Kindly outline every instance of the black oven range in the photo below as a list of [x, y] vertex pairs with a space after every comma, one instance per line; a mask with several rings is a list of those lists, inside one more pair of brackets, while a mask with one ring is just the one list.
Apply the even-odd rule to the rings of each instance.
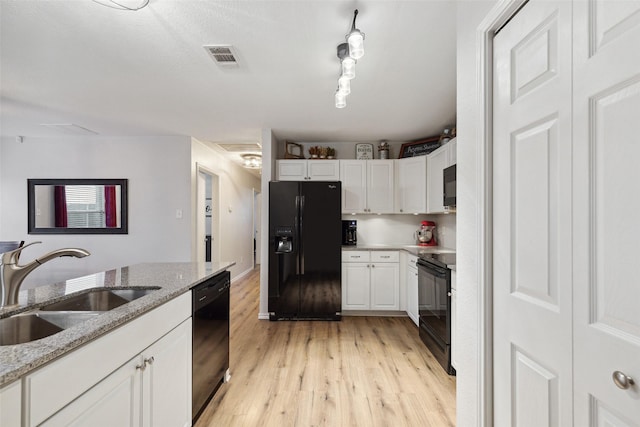
[[451, 364], [451, 271], [447, 266], [456, 264], [456, 253], [434, 253], [432, 254], [422, 254], [418, 260], [418, 297], [420, 338], [449, 375], [455, 375], [455, 370]]

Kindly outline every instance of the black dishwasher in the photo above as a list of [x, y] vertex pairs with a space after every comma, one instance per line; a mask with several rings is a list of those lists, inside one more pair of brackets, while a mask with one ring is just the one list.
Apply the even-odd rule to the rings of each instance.
[[198, 285], [192, 289], [192, 326], [193, 330], [192, 343], [192, 416], [194, 423], [214, 394], [223, 382], [229, 366], [229, 325], [230, 289], [230, 273], [225, 271]]

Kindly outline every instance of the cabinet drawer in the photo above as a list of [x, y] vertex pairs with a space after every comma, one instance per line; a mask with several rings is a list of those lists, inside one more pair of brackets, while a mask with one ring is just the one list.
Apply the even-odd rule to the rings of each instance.
[[370, 256], [369, 251], [342, 251], [342, 262], [369, 262]]
[[371, 262], [399, 262], [399, 251], [371, 251]]

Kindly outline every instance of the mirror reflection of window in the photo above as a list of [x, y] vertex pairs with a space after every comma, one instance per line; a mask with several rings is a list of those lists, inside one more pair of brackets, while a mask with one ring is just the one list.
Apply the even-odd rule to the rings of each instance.
[[36, 195], [36, 228], [60, 227], [69, 228], [116, 228], [121, 226], [120, 210], [121, 188], [116, 185], [36, 185], [35, 189]]

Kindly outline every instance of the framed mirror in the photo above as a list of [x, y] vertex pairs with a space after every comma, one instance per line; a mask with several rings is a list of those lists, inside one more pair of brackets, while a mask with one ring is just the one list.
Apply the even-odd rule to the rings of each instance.
[[28, 234], [128, 234], [127, 215], [127, 179], [28, 179]]

